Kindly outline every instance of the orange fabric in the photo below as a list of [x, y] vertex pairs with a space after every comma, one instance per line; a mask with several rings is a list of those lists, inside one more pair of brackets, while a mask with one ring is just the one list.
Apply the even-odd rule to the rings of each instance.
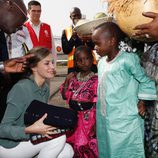
[[[73, 68], [74, 66], [74, 60], [72, 59], [74, 59], [73, 55], [74, 57], [75, 48], [73, 48], [71, 52], [68, 54], [68, 58], [67, 67], [69, 68]], [[65, 29], [65, 33], [66, 33], [67, 40], [71, 40], [70, 39], [72, 35], [72, 27], [69, 27]]]
[[68, 54], [68, 58], [67, 67], [69, 68], [73, 68], [74, 66], [74, 56], [75, 48], [73, 48], [73, 50]]
[[33, 45], [33, 47], [39, 46], [43, 46], [46, 47], [51, 50], [52, 48], [52, 42], [51, 29], [49, 25], [44, 23], [43, 22], [40, 26], [39, 39], [37, 37], [31, 25], [30, 26], [30, 22], [26, 22], [25, 25], [28, 29]]
[[72, 26], [68, 27], [65, 29], [66, 36], [68, 41], [69, 41], [72, 35]]

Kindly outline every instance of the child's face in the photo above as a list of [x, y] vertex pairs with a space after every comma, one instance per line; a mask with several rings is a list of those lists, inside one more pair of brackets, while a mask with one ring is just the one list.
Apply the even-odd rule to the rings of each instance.
[[100, 55], [102, 57], [106, 55], [108, 55], [112, 48], [111, 39], [111, 38], [108, 32], [104, 31], [106, 32], [102, 32], [102, 31], [98, 29], [94, 31], [92, 35], [92, 39], [95, 45], [95, 49], [98, 55]]
[[90, 71], [92, 66], [93, 60], [91, 56], [86, 52], [82, 51], [78, 51], [76, 55], [76, 63], [77, 67], [81, 70], [80, 71], [86, 72]]
[[33, 74], [34, 76], [40, 79], [45, 79], [43, 80], [48, 79], [49, 79], [53, 77], [54, 75], [54, 66], [52, 62], [53, 57], [52, 54], [49, 54], [49, 55], [40, 61], [38, 62], [36, 67], [32, 68]]

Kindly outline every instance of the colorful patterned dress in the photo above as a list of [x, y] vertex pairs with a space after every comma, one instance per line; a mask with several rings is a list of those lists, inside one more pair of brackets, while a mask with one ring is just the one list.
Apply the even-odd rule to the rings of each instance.
[[[68, 88], [66, 92], [66, 99], [70, 106], [70, 108], [77, 110], [78, 114], [78, 123], [76, 128], [71, 136], [67, 138], [67, 142], [69, 142], [73, 146], [75, 154], [74, 157], [77, 158], [97, 158], [98, 156], [97, 144], [95, 128], [96, 122], [96, 110], [97, 92], [98, 79], [97, 75], [94, 75], [86, 81], [82, 82], [77, 79], [77, 77], [72, 78], [69, 82], [69, 84]], [[90, 108], [86, 110], [85, 109], [86, 107]], [[83, 109], [84, 106], [84, 111]]]

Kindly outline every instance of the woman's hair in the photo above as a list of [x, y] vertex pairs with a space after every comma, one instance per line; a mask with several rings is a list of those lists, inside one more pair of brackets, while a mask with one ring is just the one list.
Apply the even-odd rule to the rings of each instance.
[[118, 25], [113, 22], [106, 22], [96, 27], [95, 30], [99, 29], [104, 33], [106, 31], [108, 31], [110, 35], [110, 37], [114, 37], [116, 40], [117, 46], [122, 39], [123, 41], [125, 37], [127, 37], [125, 33], [120, 29]]
[[26, 70], [27, 76], [31, 74], [32, 74], [32, 68], [36, 67], [38, 63], [39, 62], [50, 54], [51, 54], [51, 52], [48, 48], [42, 47], [34, 47], [36, 48], [32, 48], [29, 52], [28, 54], [34, 54], [34, 56], [28, 59], [27, 60], [27, 66]]
[[[75, 49], [74, 56], [74, 67], [77, 72], [79, 72], [80, 71], [78, 67], [77, 66], [77, 62], [76, 64], [77, 58], [78, 52], [79, 54], [82, 50], [82, 52], [86, 52], [92, 60], [93, 62], [94, 58], [93, 53], [91, 48], [87, 46], [81, 45], [83, 46], [80, 46]], [[95, 65], [93, 63], [92, 66], [93, 68], [91, 69], [95, 72], [98, 70], [93, 70]]]

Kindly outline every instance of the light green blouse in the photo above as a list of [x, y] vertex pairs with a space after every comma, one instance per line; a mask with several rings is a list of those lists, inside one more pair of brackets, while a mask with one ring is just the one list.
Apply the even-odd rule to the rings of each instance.
[[143, 131], [143, 125], [144, 127], [143, 119], [139, 116], [137, 107], [138, 99], [147, 100], [157, 100], [155, 83], [148, 78], [145, 74], [143, 69], [140, 65], [138, 57], [136, 54], [123, 52], [119, 52], [119, 53], [112, 61], [108, 62], [104, 56], [99, 62], [98, 67], [98, 78], [99, 82], [98, 89], [97, 117], [97, 134], [99, 153], [99, 157], [102, 158], [144, 158], [144, 154], [143, 139], [144, 136]]
[[29, 138], [29, 134], [25, 134], [24, 129], [25, 129], [24, 120], [24, 114], [26, 110], [29, 105], [34, 99], [44, 102], [48, 102], [49, 94], [49, 88], [47, 84], [45, 83], [42, 87], [38, 87], [34, 80], [33, 81], [33, 77], [30, 77], [30, 79], [25, 79], [20, 81], [16, 84], [14, 86], [9, 93], [7, 99], [7, 107], [4, 116], [0, 125], [0, 145], [7, 148], [11, 148], [14, 147], [19, 144], [19, 142], [23, 141], [27, 141]]

